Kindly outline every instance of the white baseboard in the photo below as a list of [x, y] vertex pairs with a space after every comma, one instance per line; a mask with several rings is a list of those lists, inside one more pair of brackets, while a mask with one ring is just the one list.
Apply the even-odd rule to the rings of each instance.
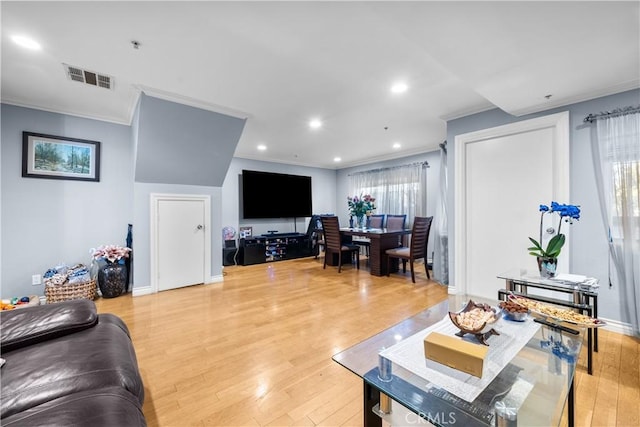
[[[138, 296], [149, 295], [153, 293], [152, 290], [151, 286], [147, 286], [143, 287], [134, 287], [132, 291], [132, 295], [135, 297]], [[224, 282], [223, 275], [217, 275], [215, 276], [211, 276], [209, 280], [211, 280], [206, 284], [220, 283]]]
[[633, 336], [633, 329], [631, 324], [620, 321], [599, 317], [606, 322], [606, 326], [603, 326], [602, 328], [609, 331], [629, 336]]
[[152, 294], [152, 290], [150, 285], [145, 287], [134, 287], [132, 291], [132, 295], [135, 297], [137, 296], [148, 295]]
[[454, 286], [449, 285], [448, 288], [448, 294], [451, 295], [457, 295], [459, 293], [458, 289]]
[[212, 276], [211, 275], [209, 283], [219, 283], [224, 281], [223, 275], [221, 273], [220, 275]]

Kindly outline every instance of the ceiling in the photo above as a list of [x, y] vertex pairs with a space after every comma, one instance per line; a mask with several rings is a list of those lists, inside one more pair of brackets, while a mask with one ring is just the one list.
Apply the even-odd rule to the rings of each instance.
[[[446, 137], [446, 120], [497, 107], [517, 116], [640, 87], [640, 2], [580, 1], [558, 2], [401, 2], [397, 1], [183, 2], [2, 2], [1, 90], [2, 102], [130, 125], [140, 90], [152, 96], [248, 119], [234, 156], [246, 158], [335, 169], [434, 150]], [[109, 90], [68, 80], [62, 63], [113, 76], [115, 89]], [[42, 44], [39, 51], [26, 50], [11, 41], [13, 35], [27, 35]], [[390, 86], [400, 80], [409, 86], [405, 93], [391, 93]], [[312, 129], [307, 125], [312, 118], [322, 119], [322, 128]], [[266, 151], [257, 151], [258, 144], [266, 145]]]

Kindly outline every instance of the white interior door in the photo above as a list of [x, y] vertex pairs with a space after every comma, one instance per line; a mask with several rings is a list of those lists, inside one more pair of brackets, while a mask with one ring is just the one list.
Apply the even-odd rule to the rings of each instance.
[[155, 199], [155, 266], [156, 290], [165, 290], [207, 282], [208, 255], [209, 251], [207, 247], [209, 241], [208, 236], [208, 207], [206, 198], [190, 197], [161, 197]]
[[[524, 269], [535, 270], [537, 266], [535, 258], [528, 254], [529, 236], [538, 239], [540, 216], [538, 209], [540, 204], [548, 204], [553, 200], [568, 204], [568, 113], [508, 125], [456, 137], [456, 210], [455, 291], [495, 299], [499, 288], [504, 288], [504, 282], [496, 278], [498, 274], [513, 269]], [[564, 248], [560, 261], [559, 270], [567, 271], [568, 261], [568, 248]]]

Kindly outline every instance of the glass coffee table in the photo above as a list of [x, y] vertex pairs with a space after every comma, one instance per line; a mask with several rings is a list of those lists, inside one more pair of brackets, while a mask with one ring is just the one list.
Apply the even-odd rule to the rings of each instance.
[[[568, 425], [574, 426], [573, 381], [576, 363], [580, 352], [584, 330], [537, 324], [531, 316], [522, 324], [531, 332], [531, 337], [524, 340], [522, 346], [491, 381], [473, 400], [467, 401], [450, 391], [449, 376], [453, 382], [459, 371], [424, 359], [424, 363], [438, 371], [436, 376], [428, 377], [419, 365], [417, 369], [408, 368], [409, 364], [394, 362], [380, 355], [381, 349], [386, 354], [410, 340], [423, 339], [420, 334], [440, 325], [450, 311], [459, 311], [469, 299], [497, 306], [498, 301], [489, 301], [481, 298], [451, 295], [448, 300], [423, 311], [368, 339], [333, 356], [333, 360], [363, 379], [364, 391], [364, 427], [382, 426], [382, 419], [392, 425], [424, 425], [426, 421], [437, 426], [462, 425], [466, 426], [523, 425], [559, 425], [566, 405], [568, 405]], [[504, 318], [498, 322], [509, 322]], [[512, 328], [519, 326], [507, 325]]]

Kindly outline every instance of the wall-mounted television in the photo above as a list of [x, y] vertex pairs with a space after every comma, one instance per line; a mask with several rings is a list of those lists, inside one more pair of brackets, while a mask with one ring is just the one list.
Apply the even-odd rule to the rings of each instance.
[[258, 171], [242, 170], [242, 195], [240, 199], [242, 203], [243, 219], [312, 217], [311, 177]]

